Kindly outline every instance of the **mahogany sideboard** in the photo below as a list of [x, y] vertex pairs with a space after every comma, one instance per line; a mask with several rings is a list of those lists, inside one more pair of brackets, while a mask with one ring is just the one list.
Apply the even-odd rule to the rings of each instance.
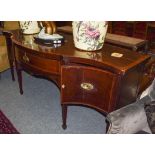
[[[90, 52], [79, 50], [74, 47], [73, 39], [71, 34], [67, 34], [61, 33], [65, 38], [65, 42], [60, 46], [55, 46], [45, 45], [38, 43], [34, 42], [34, 35], [24, 35], [18, 30], [10, 32], [4, 32], [4, 34], [12, 43], [8, 42], [9, 50], [8, 52], [12, 52], [13, 60], [11, 57], [11, 61], [15, 61], [20, 93], [23, 94], [22, 80], [22, 72], [23, 70], [34, 75], [46, 78], [52, 81], [57, 85], [60, 90], [61, 96], [62, 114], [62, 118], [63, 122], [62, 126], [65, 130], [66, 126], [67, 108], [68, 105], [81, 105], [91, 107], [102, 113], [106, 115], [108, 113], [119, 108], [131, 103], [136, 100], [139, 90], [140, 85], [144, 72], [144, 68], [150, 57], [149, 55], [143, 54], [119, 47], [107, 44], [105, 44], [101, 50], [94, 52]], [[121, 57], [117, 57], [118, 53], [123, 55]]]

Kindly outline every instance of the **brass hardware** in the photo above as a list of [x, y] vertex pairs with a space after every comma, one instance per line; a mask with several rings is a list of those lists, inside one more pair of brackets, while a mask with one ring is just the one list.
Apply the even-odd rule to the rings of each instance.
[[83, 82], [85, 83], [81, 83], [81, 88], [82, 88], [89, 91], [90, 90], [94, 89], [94, 86], [90, 83], [89, 83]]
[[123, 56], [123, 54], [114, 52], [114, 53], [111, 54], [112, 57], [116, 57], [119, 58]]
[[29, 58], [27, 57], [26, 52], [24, 56], [23, 55], [23, 59], [25, 62], [29, 62]]
[[64, 83], [63, 85], [62, 83], [62, 89], [66, 88], [65, 87]]

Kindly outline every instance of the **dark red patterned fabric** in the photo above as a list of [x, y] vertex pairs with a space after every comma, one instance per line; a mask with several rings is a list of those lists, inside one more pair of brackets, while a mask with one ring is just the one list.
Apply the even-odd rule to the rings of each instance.
[[13, 125], [3, 113], [0, 109], [0, 134], [19, 134], [19, 133]]

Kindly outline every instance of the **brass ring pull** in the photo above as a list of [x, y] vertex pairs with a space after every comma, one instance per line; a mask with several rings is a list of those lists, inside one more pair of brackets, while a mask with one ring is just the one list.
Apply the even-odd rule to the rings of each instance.
[[27, 57], [26, 52], [24, 56], [23, 55], [23, 59], [25, 62], [29, 62], [29, 58]]
[[94, 87], [91, 83], [89, 83], [83, 82], [85, 83], [81, 83], [81, 88], [85, 89], [83, 90], [88, 90], [89, 91], [95, 88]]

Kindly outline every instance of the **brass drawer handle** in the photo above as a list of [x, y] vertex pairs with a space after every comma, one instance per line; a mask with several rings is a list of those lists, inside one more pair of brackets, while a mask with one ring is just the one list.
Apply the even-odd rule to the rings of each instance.
[[30, 61], [26, 54], [26, 52], [24, 56], [23, 55], [23, 59], [25, 62], [29, 62]]
[[88, 90], [89, 91], [95, 88], [94, 87], [91, 83], [89, 83], [83, 82], [85, 83], [81, 83], [81, 88], [85, 89], [83, 90]]

